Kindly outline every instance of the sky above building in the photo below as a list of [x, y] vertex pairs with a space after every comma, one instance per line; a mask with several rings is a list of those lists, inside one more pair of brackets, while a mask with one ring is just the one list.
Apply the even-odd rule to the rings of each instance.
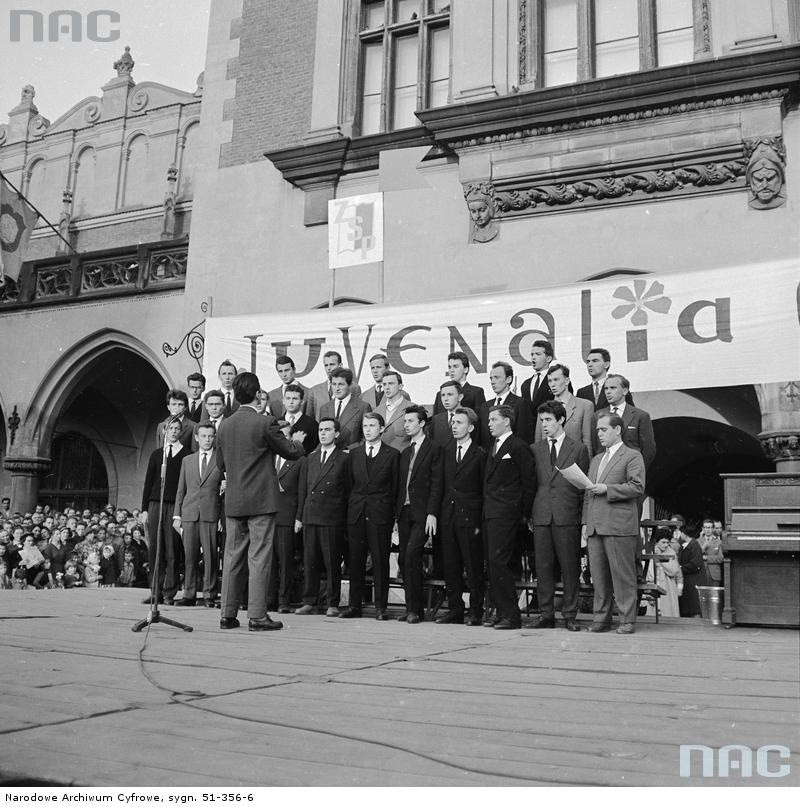
[[[68, 0], [0, 0], [0, 123], [7, 123], [7, 112], [19, 103], [22, 87], [30, 83], [36, 90], [35, 103], [40, 113], [52, 122], [85, 97], [102, 95], [101, 86], [117, 75], [112, 65], [129, 45], [135, 62], [133, 77], [136, 82], [153, 81], [193, 93], [197, 77], [204, 68], [210, 0]], [[66, 10], [74, 12], [72, 19], [80, 21], [72, 28], [64, 14], [50, 21], [51, 13]], [[37, 20], [41, 20], [41, 32], [37, 30]]]

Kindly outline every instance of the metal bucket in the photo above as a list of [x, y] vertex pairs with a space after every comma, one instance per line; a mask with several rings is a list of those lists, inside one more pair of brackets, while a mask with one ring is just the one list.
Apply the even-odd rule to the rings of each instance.
[[720, 587], [706, 586], [697, 586], [702, 616], [706, 624], [717, 626], [722, 624], [722, 612], [724, 600], [724, 588]]

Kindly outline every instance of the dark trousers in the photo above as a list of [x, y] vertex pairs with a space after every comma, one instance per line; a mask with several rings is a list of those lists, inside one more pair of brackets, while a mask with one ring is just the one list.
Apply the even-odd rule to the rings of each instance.
[[516, 590], [516, 575], [514, 569], [514, 560], [519, 522], [519, 518], [492, 518], [484, 521], [484, 526], [487, 536], [489, 581], [498, 618], [508, 619], [514, 626], [520, 626], [521, 618]]
[[616, 602], [621, 624], [635, 623], [637, 614], [637, 585], [635, 549], [639, 536], [603, 536], [595, 534], [588, 537], [588, 551], [594, 590], [593, 621], [597, 623], [608, 624], [612, 621], [612, 596]]
[[349, 571], [350, 576], [349, 599], [349, 607], [360, 611], [362, 607], [367, 551], [371, 555], [373, 567], [374, 593], [374, 603], [377, 610], [384, 610], [388, 607], [389, 584], [389, 566], [392, 524], [377, 524], [362, 517], [357, 523], [348, 525]]
[[267, 616], [266, 595], [271, 570], [274, 547], [275, 514], [261, 514], [249, 516], [226, 517], [226, 540], [222, 579], [221, 618], [230, 618], [236, 616], [244, 595], [245, 583], [247, 586], [247, 607], [249, 619], [262, 619]]
[[563, 584], [563, 598], [561, 611], [564, 618], [576, 618], [578, 609], [580, 562], [580, 527], [576, 525], [568, 525], [560, 526], [552, 523], [548, 525], [534, 525], [534, 544], [538, 599], [540, 610], [543, 615], [554, 616], [554, 594], [556, 582], [556, 560], [560, 567]]
[[276, 529], [272, 568], [267, 594], [267, 603], [287, 607], [292, 601], [292, 589], [295, 571], [294, 552], [295, 537], [294, 526], [277, 525]]
[[196, 599], [198, 583], [198, 568], [202, 549], [204, 569], [202, 585], [205, 599], [214, 599], [216, 595], [218, 560], [217, 546], [216, 542], [217, 522], [198, 522], [181, 522], [183, 531], [182, 538], [184, 552], [185, 564], [183, 595], [185, 599]]
[[342, 557], [341, 544], [342, 526], [305, 525], [304, 530], [304, 558], [305, 580], [303, 598], [304, 604], [316, 606], [319, 594], [321, 571], [323, 563], [327, 573], [326, 601], [329, 607], [339, 607], [341, 593], [341, 569]]
[[400, 546], [400, 554], [404, 562], [403, 572], [406, 606], [408, 612], [417, 614], [422, 621], [424, 614], [423, 577], [423, 550], [426, 542], [425, 521], [418, 521], [413, 518], [410, 507], [406, 505], [402, 508], [398, 522], [398, 530]]
[[440, 534], [443, 553], [444, 571], [448, 600], [448, 606], [451, 611], [463, 611], [464, 576], [466, 572], [467, 586], [470, 594], [469, 605], [470, 612], [478, 617], [482, 614], [484, 593], [483, 566], [483, 541], [479, 527], [450, 524], [441, 524]]
[[[174, 502], [163, 502], [161, 524], [158, 523], [159, 503], [151, 500], [148, 504], [148, 523], [149, 541], [148, 545], [149, 579], [150, 590], [158, 597], [173, 598], [178, 591], [178, 569], [181, 547], [181, 537], [173, 528]], [[159, 547], [158, 558], [158, 569], [156, 569], [157, 546]]]

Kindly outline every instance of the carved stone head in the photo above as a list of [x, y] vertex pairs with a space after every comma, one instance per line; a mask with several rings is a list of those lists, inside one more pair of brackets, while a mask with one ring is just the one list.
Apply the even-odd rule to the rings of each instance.
[[785, 175], [785, 148], [780, 137], [760, 138], [745, 142], [745, 151], [748, 161], [746, 176], [750, 193], [749, 206], [754, 209], [771, 209], [785, 205], [786, 199], [784, 191]]
[[494, 191], [493, 186], [487, 182], [467, 184], [464, 189], [464, 193], [470, 217], [470, 243], [485, 243], [494, 239], [499, 233], [499, 227], [497, 222], [494, 218], [495, 214]]

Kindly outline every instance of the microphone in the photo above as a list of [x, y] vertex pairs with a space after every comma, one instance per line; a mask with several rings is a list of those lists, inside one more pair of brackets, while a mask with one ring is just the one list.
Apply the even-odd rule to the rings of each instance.
[[161, 479], [163, 481], [166, 475], [167, 459], [167, 452], [169, 444], [165, 444], [162, 451]]

